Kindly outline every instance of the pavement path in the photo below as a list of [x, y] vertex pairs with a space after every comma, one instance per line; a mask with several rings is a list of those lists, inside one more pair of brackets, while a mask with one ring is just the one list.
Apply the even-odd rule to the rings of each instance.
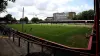
[[[20, 42], [21, 46], [19, 48], [18, 46], [18, 38], [15, 38], [15, 39], [14, 43], [12, 40], [12, 36], [9, 40], [9, 38], [4, 36], [0, 36], [0, 56], [25, 56], [27, 53], [27, 48], [26, 44], [27, 46], [27, 41], [26, 41], [23, 39], [21, 39], [21, 44]], [[41, 51], [41, 47], [40, 46], [33, 43], [30, 43], [30, 53], [36, 52], [40, 52]]]
[[13, 43], [12, 44], [8, 37], [4, 37], [0, 36], [0, 56], [20, 56], [21, 55], [18, 49], [18, 47], [14, 46]]

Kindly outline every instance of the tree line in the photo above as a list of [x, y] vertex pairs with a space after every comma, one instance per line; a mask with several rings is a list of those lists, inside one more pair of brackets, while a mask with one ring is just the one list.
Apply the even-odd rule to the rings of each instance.
[[94, 10], [90, 9], [91, 10], [87, 10], [79, 13], [73, 18], [71, 19], [76, 20], [94, 20]]
[[[13, 16], [10, 14], [6, 14], [8, 15], [5, 15], [3, 20], [7, 23], [17, 23], [18, 21], [18, 19], [17, 21], [15, 17], [11, 17]], [[40, 21], [44, 21], [43, 20], [38, 18], [39, 17], [33, 17], [31, 20], [32, 23], [36, 23]], [[30, 22], [29, 21], [28, 17], [23, 17], [25, 18], [20, 18], [19, 22], [20, 20], [20, 23], [24, 23], [22, 22], [26, 23]]]
[[[44, 20], [37, 18], [39, 17], [33, 17], [31, 20], [32, 23], [39, 23], [37, 22], [42, 21]], [[20, 18], [20, 22], [28, 23], [29, 21], [28, 17], [23, 17], [25, 18]]]
[[15, 17], [11, 17], [13, 16], [10, 14], [8, 14], [4, 16], [3, 20], [7, 23], [16, 23], [17, 21]]

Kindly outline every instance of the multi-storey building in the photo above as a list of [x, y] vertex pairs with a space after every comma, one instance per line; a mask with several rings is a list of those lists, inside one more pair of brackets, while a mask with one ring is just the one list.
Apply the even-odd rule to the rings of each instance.
[[53, 14], [54, 20], [55, 21], [61, 21], [68, 20], [67, 15], [68, 17], [68, 13], [63, 13], [65, 12], [61, 13], [55, 13]]
[[74, 12], [68, 12], [68, 18], [71, 19], [74, 17], [75, 17], [76, 13]]

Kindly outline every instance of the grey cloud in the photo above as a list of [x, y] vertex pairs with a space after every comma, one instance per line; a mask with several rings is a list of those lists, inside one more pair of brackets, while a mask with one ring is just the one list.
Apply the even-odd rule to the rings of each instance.
[[27, 1], [20, 4], [22, 6], [31, 6], [35, 3], [32, 2], [29, 2], [28, 0]]
[[14, 15], [12, 16], [16, 16], [20, 13], [18, 12], [9, 12], [7, 13]]
[[21, 6], [30, 6], [34, 5], [34, 0], [28, 1], [30, 0], [16, 0], [16, 4], [17, 3]]
[[27, 14], [30, 15], [37, 15], [37, 13], [33, 12], [34, 13], [31, 12]]
[[13, 8], [15, 5], [15, 3], [8, 1], [8, 5], [7, 8]]
[[8, 13], [12, 15], [12, 17], [14, 17], [18, 19], [20, 18], [19, 13], [11, 12]]
[[42, 10], [46, 10], [46, 9], [48, 5], [49, 1], [46, 1], [46, 2], [38, 4], [36, 7], [37, 9]]
[[[56, 8], [60, 7], [56, 4], [49, 5], [51, 4], [48, 2], [44, 2], [46, 3], [40, 3], [36, 8], [41, 11], [53, 11], [58, 9]], [[48, 6], [54, 6], [51, 8]], [[51, 9], [48, 9], [49, 8]]]
[[47, 5], [45, 4], [41, 4], [37, 6], [37, 9], [42, 10], [46, 10]]
[[54, 11], [58, 9], [60, 7], [56, 4], [53, 4], [53, 9], [52, 7], [51, 11]]

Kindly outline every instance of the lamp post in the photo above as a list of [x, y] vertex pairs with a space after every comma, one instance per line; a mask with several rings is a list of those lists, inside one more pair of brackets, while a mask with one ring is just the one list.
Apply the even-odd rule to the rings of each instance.
[[22, 17], [22, 32], [25, 30], [23, 29], [24, 27], [23, 28], [24, 24], [24, 19], [23, 21], [24, 17], [24, 8], [23, 6]]

